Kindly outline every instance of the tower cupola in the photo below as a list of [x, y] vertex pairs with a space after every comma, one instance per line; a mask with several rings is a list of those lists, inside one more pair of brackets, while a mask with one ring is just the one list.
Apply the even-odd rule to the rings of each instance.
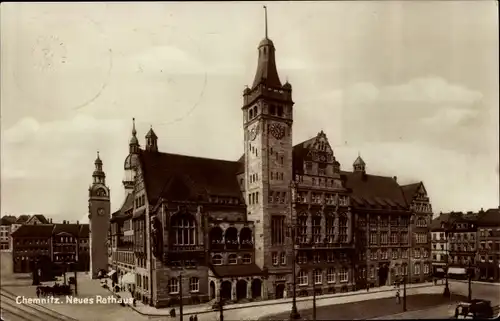
[[265, 14], [265, 37], [260, 43], [258, 47], [258, 64], [257, 69], [252, 87], [252, 89], [256, 88], [258, 85], [263, 84], [267, 87], [271, 87], [277, 89], [282, 87], [277, 70], [275, 58], [275, 48], [273, 42], [268, 37], [268, 31], [267, 8], [268, 7], [264, 6]]
[[157, 142], [158, 138], [153, 129], [152, 126], [151, 127], [147, 134], [146, 135], [146, 150], [149, 151], [157, 152], [158, 150]]
[[101, 159], [100, 160], [99, 152], [97, 152], [97, 157], [94, 163], [95, 164], [95, 168], [92, 177], [93, 175], [93, 180], [94, 184], [105, 184], [105, 174], [102, 167], [103, 165], [103, 163]]
[[354, 162], [353, 164], [353, 168], [354, 172], [358, 172], [365, 173], [366, 171], [366, 164], [362, 158], [361, 158], [359, 154], [358, 155], [358, 156]]
[[129, 143], [129, 152], [130, 154], [134, 154], [139, 152], [139, 148], [140, 146], [136, 134], [137, 136], [137, 132], [135, 126], [135, 118], [133, 118], [133, 125], [132, 132], [132, 136]]

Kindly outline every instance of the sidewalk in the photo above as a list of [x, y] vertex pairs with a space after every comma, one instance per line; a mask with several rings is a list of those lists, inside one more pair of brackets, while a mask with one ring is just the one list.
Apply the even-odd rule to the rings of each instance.
[[[492, 282], [476, 281], [472, 281], [472, 284], [490, 285], [493, 286], [500, 286], [500, 283], [496, 282]], [[468, 281], [467, 280], [463, 280], [449, 279], [449, 282], [453, 282], [468, 283]]]
[[433, 308], [421, 310], [405, 312], [372, 319], [370, 320], [393, 320], [416, 319], [447, 319], [454, 315], [455, 310], [456, 306], [456, 302], [452, 303], [438, 306]]
[[[331, 301], [337, 298], [359, 296], [366, 297], [367, 300], [380, 297], [381, 294], [388, 294], [394, 291], [394, 286], [382, 286], [382, 287], [370, 289], [370, 291], [362, 290], [344, 293], [328, 294], [317, 296], [316, 299], [318, 306], [331, 304], [331, 302], [327, 302], [324, 300]], [[245, 303], [237, 303], [224, 306], [224, 311], [250, 308], [254, 307], [287, 305], [292, 302], [292, 298], [287, 298], [285, 299], [269, 300]], [[137, 312], [143, 315], [154, 316], [169, 316], [170, 308], [157, 309], [151, 306], [145, 305], [142, 302], [136, 301], [136, 308], [129, 304], [130, 307]], [[212, 308], [213, 303], [206, 303], [198, 305], [183, 306], [183, 314], [185, 315], [209, 313], [214, 311]], [[435, 286], [430, 282], [426, 283], [406, 285], [408, 290], [412, 289], [432, 287], [439, 288], [443, 287], [440, 285]], [[305, 303], [312, 300], [312, 296], [310, 297], [302, 297], [295, 299], [299, 303]], [[123, 298], [132, 298], [131, 294], [128, 292], [120, 292], [116, 293]], [[178, 316], [179, 313], [179, 307], [174, 307]]]

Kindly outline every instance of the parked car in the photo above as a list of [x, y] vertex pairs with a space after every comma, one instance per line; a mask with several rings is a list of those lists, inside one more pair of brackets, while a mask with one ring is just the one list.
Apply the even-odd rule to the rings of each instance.
[[478, 299], [474, 299], [469, 302], [462, 302], [458, 304], [455, 310], [455, 319], [488, 319], [494, 317], [493, 312], [490, 301]]

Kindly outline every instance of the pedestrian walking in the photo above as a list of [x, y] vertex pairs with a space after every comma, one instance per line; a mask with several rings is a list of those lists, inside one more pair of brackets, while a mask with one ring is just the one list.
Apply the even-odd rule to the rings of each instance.
[[194, 321], [194, 317], [192, 314], [189, 318], [189, 321]]
[[397, 304], [400, 304], [401, 301], [400, 294], [399, 288], [396, 293], [396, 300]]
[[197, 315], [194, 315], [194, 317], [193, 321], [198, 321]]
[[36, 289], [36, 293], [37, 297], [40, 297], [40, 287], [37, 287]]

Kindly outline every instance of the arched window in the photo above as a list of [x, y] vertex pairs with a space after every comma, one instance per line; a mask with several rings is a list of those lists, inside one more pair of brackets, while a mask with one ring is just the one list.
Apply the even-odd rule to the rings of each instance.
[[253, 247], [252, 236], [252, 232], [250, 228], [246, 227], [245, 227], [241, 229], [239, 238], [240, 240], [240, 244], [241, 248], [251, 248]]
[[228, 257], [228, 263], [231, 264], [237, 264], [237, 255], [235, 254], [230, 254]]
[[179, 293], [179, 282], [177, 278], [171, 278], [170, 280], [169, 278], [168, 285], [169, 293], [171, 294], [175, 294]]
[[222, 265], [222, 256], [218, 254], [217, 254], [212, 257], [212, 264], [215, 265]]
[[301, 285], [308, 285], [308, 275], [306, 271], [302, 270], [300, 270], [298, 274], [298, 284]]
[[225, 238], [226, 248], [231, 249], [237, 249], [238, 247], [238, 232], [236, 228], [234, 227], [229, 227], [228, 229], [227, 227], [225, 234]]
[[171, 221], [171, 225], [174, 239], [174, 245], [196, 245], [196, 226], [195, 221], [192, 215], [188, 214], [181, 214], [183, 215], [178, 214], [173, 217]]
[[219, 249], [224, 247], [223, 240], [223, 232], [221, 228], [217, 226], [211, 229], [209, 233], [210, 245], [212, 249]]

